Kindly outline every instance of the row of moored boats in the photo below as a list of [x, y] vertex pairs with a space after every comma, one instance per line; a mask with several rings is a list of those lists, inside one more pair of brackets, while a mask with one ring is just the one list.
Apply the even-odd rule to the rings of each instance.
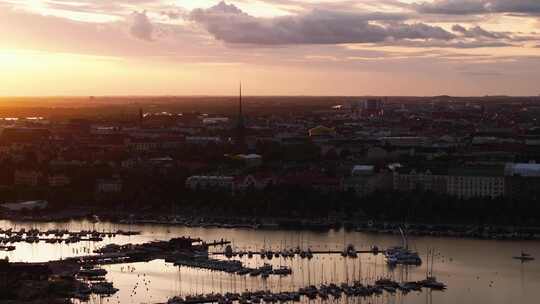
[[400, 283], [387, 279], [382, 279], [377, 281], [372, 285], [359, 282], [351, 284], [344, 283], [340, 285], [333, 284], [304, 287], [292, 292], [248, 291], [241, 293], [227, 293], [223, 295], [218, 293], [181, 297], [175, 297], [166, 302], [169, 304], [186, 304], [209, 303], [230, 304], [237, 302], [241, 304], [251, 304], [285, 302], [300, 302], [303, 297], [313, 300], [317, 299], [326, 300], [330, 298], [338, 299], [343, 296], [352, 297], [368, 297], [382, 294], [383, 292], [394, 293], [398, 291], [405, 293], [413, 291], [419, 291], [423, 288], [427, 288], [437, 290], [443, 290], [447, 287], [442, 283], [438, 282], [435, 278], [427, 278], [426, 280], [415, 282], [406, 282]]

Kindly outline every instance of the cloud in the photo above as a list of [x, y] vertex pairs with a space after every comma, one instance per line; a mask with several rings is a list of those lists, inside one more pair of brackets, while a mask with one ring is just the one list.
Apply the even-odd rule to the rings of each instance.
[[494, 41], [478, 40], [453, 40], [449, 41], [435, 40], [428, 41], [408, 40], [403, 40], [397, 42], [385, 43], [382, 45], [391, 46], [399, 46], [417, 48], [437, 48], [460, 49], [490, 48], [511, 47], [515, 45], [505, 42]]
[[222, 2], [208, 9], [196, 9], [191, 12], [189, 19], [201, 25], [218, 40], [230, 43], [264, 45], [313, 44], [375, 43], [390, 40], [413, 39], [427, 40], [431, 39], [448, 40], [455, 38], [455, 35], [437, 26], [433, 26], [418, 22], [411, 24], [403, 22], [408, 17], [401, 14], [369, 13], [359, 13], [316, 9], [300, 15], [275, 17], [271, 18], [258, 18], [245, 13], [234, 5]]
[[494, 13], [518, 13], [535, 15], [536, 14], [540, 14], [540, 1], [536, 0], [436, 0], [432, 2], [425, 2], [414, 4], [413, 6], [419, 13], [436, 14], [443, 14], [460, 15]]
[[468, 29], [460, 25], [457, 24], [452, 27], [453, 31], [461, 34], [465, 37], [470, 38], [478, 38], [501, 39], [506, 39], [511, 38], [506, 34], [504, 33], [488, 31], [479, 26], [475, 26]]
[[185, 13], [179, 10], [170, 10], [168, 11], [164, 11], [160, 13], [164, 16], [167, 16], [169, 19], [174, 20], [181, 18], [184, 14]]
[[133, 12], [131, 16], [131, 20], [130, 33], [136, 38], [148, 41], [152, 41], [153, 39], [152, 34], [153, 36], [154, 27], [147, 16], [146, 11], [140, 12], [142, 13], [137, 12]]

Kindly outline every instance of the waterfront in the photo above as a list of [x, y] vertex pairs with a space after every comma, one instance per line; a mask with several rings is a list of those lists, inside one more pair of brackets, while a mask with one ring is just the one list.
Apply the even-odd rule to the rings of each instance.
[[[242, 276], [183, 267], [179, 268], [161, 260], [156, 260], [152, 262], [104, 266], [108, 273], [107, 277], [121, 290], [109, 299], [92, 298], [90, 303], [153, 303], [164, 302], [172, 296], [204, 293], [266, 289], [287, 291], [311, 284], [364, 280], [369, 281], [382, 276], [390, 277], [395, 279], [418, 280], [425, 278], [426, 267], [425, 263], [420, 267], [398, 267], [393, 270], [388, 269], [382, 255], [361, 254], [359, 259], [345, 259], [339, 255], [317, 256], [310, 260], [297, 258], [293, 259], [274, 258], [269, 262], [276, 266], [290, 266], [294, 273], [288, 277], [271, 277], [265, 280], [259, 277]], [[407, 295], [385, 293], [380, 297], [363, 300], [356, 298], [351, 302], [378, 303], [516, 303], [534, 302], [536, 288], [540, 283], [540, 264], [536, 261], [523, 264], [511, 258], [523, 250], [535, 256], [540, 257], [540, 243], [531, 241], [493, 241], [449, 238], [411, 237], [410, 244], [424, 259], [428, 248], [434, 248], [437, 254], [435, 265], [435, 276], [448, 285], [448, 290], [441, 292], [412, 292]], [[181, 236], [199, 237], [205, 240], [217, 240], [223, 238], [233, 242], [232, 246], [241, 250], [279, 249], [299, 246], [316, 250], [342, 250], [345, 244], [353, 243], [358, 250], [367, 249], [374, 245], [384, 249], [401, 243], [401, 239], [398, 235], [369, 234], [358, 232], [333, 231], [325, 232], [177, 227], [156, 225], [125, 225], [79, 221], [63, 223], [23, 223], [0, 221], [0, 228], [26, 229], [35, 228], [42, 230], [54, 229], [111, 231], [120, 230], [141, 231], [141, 235], [106, 237], [101, 243], [84, 242], [73, 244], [51, 244], [42, 242], [38, 244], [18, 243], [14, 251], [1, 253], [12, 261], [39, 262], [87, 254], [109, 243], [124, 244], [163, 240]], [[241, 260], [249, 267], [261, 266], [263, 262], [256, 254], [251, 260], [244, 256]], [[346, 301], [345, 297], [339, 301]]]

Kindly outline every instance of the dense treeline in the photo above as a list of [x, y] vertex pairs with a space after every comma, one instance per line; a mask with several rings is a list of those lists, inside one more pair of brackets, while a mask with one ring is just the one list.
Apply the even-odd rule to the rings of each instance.
[[347, 220], [366, 220], [433, 223], [483, 224], [524, 225], [540, 225], [540, 205], [533, 200], [487, 199], [475, 199], [463, 200], [453, 197], [426, 192], [401, 193], [395, 192], [379, 192], [363, 198], [358, 198], [352, 193], [327, 193], [315, 191], [311, 189], [277, 187], [263, 191], [232, 194], [220, 192], [189, 191], [170, 180], [157, 180], [159, 186], [141, 189], [138, 193], [145, 192], [145, 196], [140, 196], [126, 199], [122, 205], [116, 205], [123, 210], [149, 211], [167, 214], [172, 213], [208, 216], [310, 218], [338, 217]]
[[85, 208], [96, 211], [127, 212], [135, 214], [153, 213], [158, 214], [185, 214], [209, 216], [222, 216], [317, 218], [333, 216], [351, 220], [367, 220], [434, 223], [507, 224], [540, 225], [540, 205], [533, 197], [520, 199], [477, 199], [461, 200], [453, 197], [427, 192], [400, 193], [391, 191], [379, 192], [363, 198], [356, 197], [353, 193], [324, 192], [298, 187], [272, 187], [263, 191], [250, 191], [234, 194], [226, 192], [198, 191], [187, 190], [184, 186], [184, 180], [194, 172], [177, 168], [166, 170], [133, 170], [125, 177], [123, 191], [116, 194], [105, 194], [99, 197], [95, 192], [95, 175], [110, 175], [105, 166], [76, 170], [71, 187], [59, 188], [8, 186], [0, 187], [0, 202], [11, 202], [21, 200], [44, 199], [50, 201], [53, 212], [78, 208]]

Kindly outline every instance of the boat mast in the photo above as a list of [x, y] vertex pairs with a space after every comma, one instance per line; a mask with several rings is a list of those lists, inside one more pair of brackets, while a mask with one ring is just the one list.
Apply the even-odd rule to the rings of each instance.
[[404, 248], [408, 250], [408, 244], [406, 236], [402, 228], [400, 226], [399, 229], [402, 239], [403, 245]]

